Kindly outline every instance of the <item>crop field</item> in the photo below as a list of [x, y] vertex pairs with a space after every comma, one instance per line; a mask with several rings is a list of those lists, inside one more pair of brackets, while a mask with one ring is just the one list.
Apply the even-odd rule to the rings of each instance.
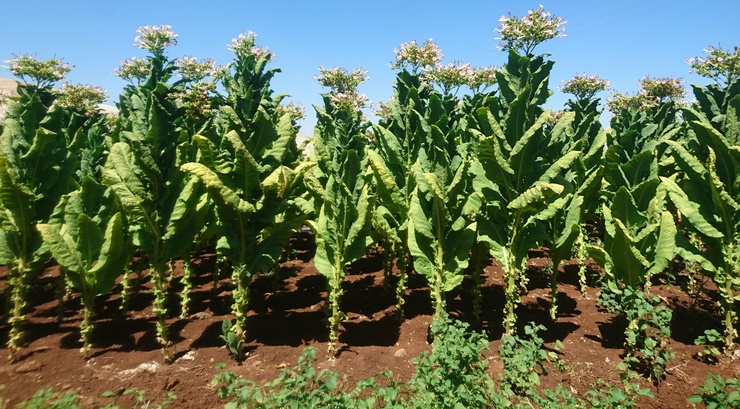
[[[141, 26], [135, 41], [149, 56], [124, 60], [115, 74], [127, 82], [114, 115], [98, 109], [105, 96], [99, 87], [59, 83], [72, 68], [61, 60], [17, 55], [5, 62], [19, 81], [16, 94], [0, 100], [8, 109], [0, 125], [0, 289], [6, 302], [0, 330], [10, 358], [0, 365], [0, 407], [113, 407], [470, 408], [623, 408], [740, 407], [737, 315], [740, 287], [740, 49], [710, 48], [687, 64], [712, 84], [692, 87], [693, 101], [679, 79], [644, 77], [637, 95], [613, 94], [604, 105], [596, 95], [609, 89], [607, 80], [580, 73], [560, 87], [571, 96], [563, 110], [546, 109], [554, 60], [534, 52], [538, 44], [560, 35], [563, 21], [539, 8], [523, 17], [503, 16], [497, 32], [508, 61], [501, 67], [475, 68], [463, 63], [441, 65], [441, 50], [432, 41], [403, 43], [396, 51], [393, 97], [368, 117], [368, 99], [357, 90], [367, 77], [365, 69], [321, 68], [317, 79], [326, 90], [311, 140], [299, 145], [295, 140], [304, 110], [273, 91], [273, 55], [250, 31], [232, 40], [233, 62], [220, 68], [211, 60], [168, 56], [178, 37], [169, 26]], [[608, 127], [600, 121], [604, 109], [612, 112]]]

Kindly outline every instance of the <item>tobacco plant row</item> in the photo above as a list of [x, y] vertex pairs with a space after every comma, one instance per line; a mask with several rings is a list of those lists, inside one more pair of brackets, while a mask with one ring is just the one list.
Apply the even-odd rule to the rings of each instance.
[[[168, 359], [168, 300], [175, 260], [183, 261], [181, 317], [189, 315], [190, 260], [206, 246], [215, 249], [233, 284], [233, 332], [238, 340], [246, 340], [250, 282], [255, 275], [273, 271], [293, 235], [306, 224], [316, 233], [315, 267], [326, 277], [329, 350], [335, 354], [342, 320], [342, 284], [348, 267], [376, 245], [384, 252], [386, 279], [396, 294], [401, 319], [408, 274], [420, 274], [428, 281], [436, 318], [445, 315], [447, 293], [461, 286], [466, 275], [471, 278], [475, 322], [482, 319], [481, 273], [492, 257], [502, 264], [505, 291], [503, 328], [508, 335], [515, 331], [519, 298], [527, 283], [526, 266], [530, 249], [546, 246], [551, 259], [552, 319], [557, 319], [558, 268], [563, 261], [576, 259], [583, 289], [587, 281], [585, 259], [590, 256], [602, 266], [604, 289], [612, 293], [623, 311], [632, 311], [649, 302], [651, 277], [673, 268], [674, 260], [684, 261], [691, 277], [700, 272], [719, 287], [726, 348], [732, 348], [737, 337], [735, 304], [740, 298], [740, 229], [740, 50], [707, 49], [708, 57], [690, 60], [693, 69], [716, 83], [692, 88], [696, 102], [682, 103], [683, 89], [675, 79], [644, 78], [639, 95], [615, 95], [607, 105], [614, 115], [608, 128], [602, 127], [598, 92], [608, 88], [604, 80], [579, 74], [562, 88], [573, 96], [563, 111], [546, 110], [552, 59], [532, 53], [538, 43], [562, 35], [562, 21], [537, 8], [527, 15], [541, 35], [515, 17], [504, 18], [498, 32], [508, 60], [502, 67], [472, 69], [465, 64], [439, 65], [443, 55], [433, 43], [405, 43], [396, 51], [394, 96], [376, 113], [380, 119], [372, 124], [363, 113], [368, 101], [357, 89], [366, 78], [365, 70], [320, 69], [319, 82], [329, 88], [316, 112], [318, 121], [308, 156], [295, 140], [302, 111], [272, 90], [271, 51], [257, 45], [254, 33], [239, 36], [230, 46], [235, 61], [224, 67], [190, 57], [171, 59], [166, 52], [178, 37], [166, 26], [140, 28], [136, 43], [150, 55], [125, 61], [116, 74], [129, 82], [118, 102], [119, 114], [110, 118], [94, 108], [104, 98], [96, 88], [65, 84], [60, 92], [52, 87], [71, 68], [58, 60], [42, 61], [22, 55], [9, 60], [11, 73], [23, 79], [2, 123], [0, 142], [0, 263], [8, 266], [7, 290], [10, 351], [21, 349], [27, 291], [52, 257], [59, 266], [63, 284], [80, 293], [85, 311], [81, 331], [84, 352], [90, 349], [95, 299], [119, 287], [125, 308], [132, 278], [149, 277], [154, 287], [157, 336]], [[651, 330], [635, 316], [627, 330], [647, 338]], [[627, 351], [640, 349], [628, 335]]]

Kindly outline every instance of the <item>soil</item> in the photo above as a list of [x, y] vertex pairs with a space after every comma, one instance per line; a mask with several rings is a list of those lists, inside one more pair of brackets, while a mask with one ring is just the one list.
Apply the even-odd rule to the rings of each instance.
[[[72, 293], [65, 298], [61, 312], [54, 294], [59, 275], [58, 268], [50, 265], [36, 281], [29, 295], [25, 345], [13, 361], [0, 359], [0, 386], [4, 407], [11, 407], [46, 387], [79, 394], [81, 407], [99, 407], [115, 403], [123, 407], [135, 407], [137, 393], [123, 393], [133, 388], [144, 393], [142, 402], [165, 402], [167, 393], [177, 395], [170, 408], [209, 408], [224, 407], [210, 381], [218, 373], [217, 364], [226, 363], [225, 369], [260, 383], [275, 378], [284, 367], [292, 367], [305, 347], [316, 347], [318, 368], [335, 370], [346, 376], [346, 386], [389, 369], [396, 380], [408, 380], [416, 370], [410, 359], [429, 349], [428, 333], [432, 312], [429, 290], [423, 277], [410, 275], [403, 309], [404, 321], [398, 321], [393, 289], [384, 285], [382, 254], [374, 251], [348, 269], [341, 308], [348, 314], [339, 339], [341, 351], [336, 360], [329, 360], [326, 352], [328, 337], [325, 314], [326, 280], [316, 271], [312, 259], [312, 236], [304, 233], [293, 240], [296, 258], [282, 263], [279, 276], [256, 276], [250, 287], [251, 299], [248, 320], [248, 358], [242, 365], [231, 360], [220, 338], [222, 321], [230, 315], [230, 280], [220, 278], [214, 287], [215, 256], [206, 253], [194, 260], [195, 276], [189, 318], [168, 320], [174, 344], [170, 349], [175, 361], [166, 364], [155, 336], [155, 319], [151, 310], [153, 295], [145, 273], [130, 301], [128, 312], [121, 312], [120, 286], [100, 300], [93, 333], [94, 347], [86, 358], [81, 354], [78, 327], [82, 319], [79, 295]], [[596, 306], [598, 287], [588, 287], [586, 296], [581, 295], [574, 261], [560, 267], [558, 294], [559, 313], [556, 321], [549, 320], [549, 280], [542, 274], [547, 264], [546, 251], [533, 251], [528, 265], [529, 287], [517, 312], [519, 327], [531, 321], [548, 327], [542, 335], [551, 351], [559, 339], [564, 347], [558, 352], [566, 365], [566, 372], [551, 371], [543, 379], [543, 388], [561, 383], [578, 395], [593, 388], [598, 378], [619, 385], [617, 366], [622, 361], [625, 320]], [[713, 366], [702, 362], [695, 355], [703, 348], [692, 343], [707, 328], [722, 328], [716, 303], [717, 294], [709, 282], [700, 297], [688, 297], [684, 275], [678, 273], [676, 281], [657, 276], [651, 290], [673, 309], [671, 345], [676, 357], [669, 364], [668, 374], [657, 386], [643, 379], [641, 385], [652, 389], [656, 398], [640, 400], [640, 408], [689, 408], [686, 397], [697, 390], [709, 372], [735, 377], [740, 361], [728, 358]], [[489, 357], [491, 375], [495, 380], [503, 367], [496, 354], [502, 334], [503, 285], [500, 266], [493, 259], [483, 272], [483, 327], [491, 341]], [[448, 294], [448, 311], [456, 318], [472, 322], [471, 280], [467, 279], [459, 290]], [[178, 313], [182, 264], [177, 262], [170, 289], [173, 313]], [[0, 283], [6, 287], [7, 268], [0, 266]], [[2, 342], [7, 340], [8, 327], [0, 327]], [[591, 262], [590, 271], [593, 275], [599, 269]]]

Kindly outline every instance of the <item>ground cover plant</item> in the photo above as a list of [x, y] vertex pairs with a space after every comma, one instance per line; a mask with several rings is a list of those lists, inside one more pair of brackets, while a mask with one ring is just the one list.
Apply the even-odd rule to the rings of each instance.
[[[6, 383], [15, 374], [35, 373], [33, 344], [50, 328], [63, 329], [80, 306], [80, 319], [61, 343], [82, 349], [90, 367], [120, 343], [125, 354], [159, 345], [169, 371], [194, 358], [189, 354], [226, 345], [217, 357], [239, 361], [222, 365], [213, 383], [230, 407], [278, 407], [297, 405], [336, 407], [638, 407], [688, 367], [715, 361], [719, 369], [731, 366], [737, 343], [738, 259], [738, 158], [740, 135], [740, 50], [709, 49], [707, 59], [690, 59], [691, 68], [717, 83], [692, 89], [697, 101], [683, 102], [684, 88], [678, 79], [644, 77], [639, 95], [616, 94], [606, 105], [614, 114], [608, 129], [601, 126], [598, 93], [608, 88], [604, 79], [582, 75], [565, 82], [564, 90], [575, 96], [560, 113], [547, 108], [553, 59], [533, 52], [539, 43], [562, 35], [563, 21], [539, 8], [524, 17], [504, 16], [498, 31], [507, 62], [500, 68], [472, 68], [464, 63], [441, 65], [441, 52], [432, 41], [403, 43], [396, 52], [394, 97], [383, 105], [376, 124], [365, 115], [366, 97], [358, 91], [367, 74], [363, 69], [321, 68], [316, 79], [326, 88], [309, 154], [296, 144], [297, 120], [304, 113], [272, 90], [272, 52], [257, 44], [254, 32], [240, 35], [230, 46], [236, 60], [221, 68], [211, 61], [168, 55], [179, 38], [169, 26], [140, 27], [136, 42], [149, 56], [124, 61], [116, 73], [129, 83], [118, 101], [119, 115], [107, 118], [95, 109], [102, 97], [94, 86], [55, 86], [71, 68], [61, 61], [18, 55], [8, 61], [12, 73], [22, 80], [2, 124], [0, 141], [0, 271], [7, 308], [2, 332], [14, 361], [0, 377]], [[368, 380], [345, 381], [341, 373], [314, 365], [340, 365], [357, 347], [397, 348], [403, 327], [412, 321], [429, 352], [417, 351], [412, 361], [403, 347], [391, 354], [415, 366], [400, 378], [381, 370], [367, 369]], [[603, 378], [573, 387], [578, 358], [561, 359], [567, 336], [586, 324], [569, 319], [583, 313], [573, 305], [589, 305], [602, 321], [591, 318], [590, 336], [612, 352]], [[294, 347], [321, 343], [326, 352], [309, 347], [292, 368], [284, 358], [258, 379], [243, 379], [231, 370], [258, 362], [261, 348], [275, 344]], [[734, 404], [736, 381], [728, 371], [710, 376], [689, 401], [709, 405]], [[59, 395], [42, 388], [31, 403], [86, 406], [73, 391]], [[142, 328], [131, 341], [110, 340], [125, 325]], [[190, 324], [200, 319], [208, 323], [184, 350]], [[685, 292], [682, 284], [706, 278], [705, 293]], [[105, 396], [133, 400], [133, 384]], [[60, 312], [39, 326], [50, 303]], [[703, 314], [700, 324], [681, 327], [692, 314]], [[142, 364], [138, 372], [157, 373], [159, 364]], [[162, 389], [169, 394], [182, 381], [177, 376]], [[693, 345], [698, 336], [713, 349]], [[211, 361], [201, 373], [216, 374]], [[111, 364], [94, 369], [98, 377]], [[388, 331], [373, 333], [379, 322]], [[118, 378], [135, 378], [120, 370]]]

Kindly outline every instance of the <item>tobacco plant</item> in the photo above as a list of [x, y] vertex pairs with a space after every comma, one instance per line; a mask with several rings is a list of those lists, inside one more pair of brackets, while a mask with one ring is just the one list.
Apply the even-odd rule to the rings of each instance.
[[115, 204], [111, 192], [105, 190], [97, 181], [87, 177], [79, 189], [63, 197], [48, 223], [36, 226], [54, 258], [65, 271], [65, 277], [71, 287], [80, 291], [83, 305], [83, 320], [80, 326], [80, 334], [83, 344], [81, 351], [86, 354], [91, 346], [90, 335], [92, 328], [91, 318], [94, 316], [95, 298], [105, 294], [112, 289], [121, 273], [127, 260], [126, 246], [122, 218], [120, 212], [113, 213]]
[[470, 250], [474, 241], [477, 228], [475, 220], [482, 201], [480, 195], [473, 190], [471, 162], [458, 156], [443, 160], [438, 160], [431, 169], [424, 169], [422, 163], [424, 157], [420, 156], [413, 168], [415, 176], [415, 186], [409, 210], [409, 248], [414, 260], [415, 270], [425, 276], [430, 283], [432, 299], [436, 318], [445, 312], [446, 305], [445, 294], [459, 286], [463, 280], [463, 272], [468, 265]]
[[166, 292], [171, 260], [182, 257], [201, 228], [197, 220], [202, 219], [198, 207], [205, 187], [196, 179], [189, 179], [178, 167], [188, 159], [191, 141], [186, 131], [176, 126], [178, 117], [183, 115], [183, 108], [177, 104], [175, 96], [182, 91], [183, 82], [169, 83], [178, 67], [164, 53], [165, 47], [173, 42], [176, 35], [165, 26], [140, 28], [137, 41], [152, 53], [147, 59], [147, 79], [137, 86], [130, 85], [125, 88], [120, 101], [120, 116], [112, 138], [117, 142], [112, 145], [103, 170], [103, 183], [111, 188], [120, 202], [134, 244], [149, 262], [155, 297], [153, 311], [157, 318], [157, 337], [163, 348], [165, 359], [169, 359], [169, 329], [166, 322], [169, 313], [166, 306]]
[[278, 70], [265, 68], [273, 56], [255, 45], [255, 35], [250, 33], [234, 40], [231, 48], [236, 58], [229, 70], [223, 73], [223, 81], [227, 95], [220, 111], [216, 134], [209, 137], [197, 135], [195, 141], [199, 148], [199, 162], [184, 163], [182, 170], [194, 176], [205, 184], [215, 204], [218, 223], [216, 234], [218, 251], [226, 257], [233, 267], [232, 277], [235, 321], [232, 330], [241, 342], [247, 339], [246, 321], [249, 304], [249, 285], [255, 274], [269, 271], [278, 261], [291, 236], [302, 226], [310, 211], [307, 202], [299, 197], [302, 178], [311, 163], [299, 163], [300, 157], [295, 140], [297, 130], [293, 124], [291, 115], [277, 110], [281, 97], [273, 97], [269, 81]]
[[[548, 237], [545, 222], [564, 209], [567, 200], [563, 174], [582, 153], [576, 149], [570, 149], [554, 162], [547, 161], [546, 124], [551, 114], [540, 107], [551, 94], [547, 87], [552, 61], [545, 61], [543, 56], [528, 58], [511, 51], [508, 62], [497, 75], [501, 98], [476, 112], [476, 129], [471, 131], [479, 135], [480, 140], [478, 149], [479, 163], [474, 169], [476, 189], [484, 196], [484, 202], [478, 221], [478, 240], [486, 244], [491, 255], [502, 263], [506, 293], [504, 326], [508, 335], [514, 330], [516, 318], [515, 307], [519, 300], [520, 287], [526, 280], [522, 273], [530, 250], [543, 244]], [[560, 121], [573, 121], [571, 114]]]
[[724, 315], [725, 333], [725, 347], [729, 349], [733, 346], [737, 337], [735, 303], [739, 298], [737, 293], [740, 289], [740, 279], [738, 275], [740, 268], [737, 246], [740, 217], [740, 195], [737, 190], [737, 180], [740, 169], [740, 158], [738, 146], [740, 139], [739, 127], [740, 97], [736, 96], [729, 103], [722, 132], [716, 129], [705, 115], [692, 109], [685, 110], [684, 115], [697, 142], [688, 149], [675, 142], [669, 143], [671, 155], [685, 175], [680, 181], [675, 178], [662, 178], [667, 186], [670, 200], [681, 213], [685, 225], [697, 234], [705, 250], [701, 251], [687, 240], [679, 238], [680, 253], [684, 258], [700, 263], [701, 267], [717, 285], [721, 295], [720, 306]]
[[18, 85], [18, 98], [10, 103], [0, 139], [0, 264], [9, 265], [10, 311], [9, 315], [10, 331], [7, 345], [13, 354], [21, 347], [22, 341], [21, 325], [24, 321], [23, 311], [26, 306], [26, 293], [33, 277], [47, 259], [48, 251], [35, 227], [36, 223], [47, 222], [59, 198], [74, 188], [75, 161], [68, 152], [62, 128], [65, 118], [64, 108], [54, 103], [56, 96], [51, 87], [54, 83], [62, 78], [72, 68], [58, 60], [38, 61], [28, 56], [20, 56], [11, 61], [11, 73], [35, 83], [23, 82]]
[[373, 199], [369, 194], [367, 149], [368, 139], [366, 131], [369, 125], [359, 108], [365, 104], [362, 95], [357, 93], [356, 87], [364, 80], [363, 70], [359, 70], [349, 73], [342, 68], [323, 69], [318, 81], [333, 90], [324, 95], [324, 109], [315, 106], [318, 118], [313, 140], [315, 146], [310, 159], [317, 164], [310, 176], [310, 185], [320, 207], [315, 225], [316, 231], [316, 249], [315, 263], [317, 270], [327, 278], [328, 286], [329, 344], [328, 348], [330, 356], [335, 356], [339, 326], [344, 317], [340, 304], [342, 293], [342, 282], [346, 273], [346, 266], [362, 257], [371, 242], [370, 234]]
[[602, 112], [599, 108], [599, 99], [593, 97], [599, 92], [608, 89], [608, 82], [595, 76], [587, 76], [583, 74], [566, 81], [560, 91], [573, 95], [574, 99], [567, 100], [564, 115], [573, 114], [573, 121], [558, 121], [549, 133], [549, 162], [554, 162], [569, 150], [576, 147], [583, 152], [567, 171], [565, 178], [575, 191], [568, 202], [565, 211], [559, 212], [551, 220], [549, 229], [554, 241], [549, 244], [549, 252], [553, 265], [553, 275], [551, 279], [551, 318], [555, 318], [557, 310], [557, 281], [558, 265], [561, 260], [575, 257], [578, 263], [581, 292], [585, 297], [587, 280], [585, 262], [588, 255], [586, 249], [588, 238], [587, 224], [595, 225], [599, 219], [600, 190], [603, 178], [602, 158], [607, 139], [607, 132], [601, 125], [599, 118]]
[[[389, 117], [372, 128], [375, 138], [372, 149], [368, 150], [368, 159], [374, 178], [374, 193], [377, 199], [373, 219], [373, 227], [386, 245], [386, 257], [390, 260], [397, 259], [398, 271], [396, 290], [398, 316], [402, 318], [407, 275], [413, 264], [409, 262], [408, 233], [409, 208], [415, 183], [412, 169], [424, 140], [427, 136], [421, 121], [426, 109], [429, 87], [420, 81], [420, 76], [404, 70], [397, 74], [394, 93], [395, 98], [388, 102]], [[389, 262], [386, 266], [388, 276], [392, 267]]]
[[645, 150], [634, 156], [624, 164], [620, 164], [618, 145], [607, 150], [605, 170], [606, 190], [610, 190], [609, 200], [602, 204], [601, 212], [604, 218], [605, 234], [602, 247], [591, 245], [587, 250], [605, 271], [605, 291], [615, 294], [618, 308], [626, 316], [628, 323], [625, 333], [625, 349], [624, 368], [628, 376], [637, 371], [647, 375], [657, 383], [664, 374], [667, 363], [674, 356], [669, 347], [671, 311], [664, 306], [658, 306], [660, 299], [645, 294], [649, 289], [651, 277], [665, 270], [675, 257], [677, 229], [673, 216], [666, 208], [667, 186], [659, 180], [657, 149]]
[[558, 200], [562, 205], [548, 221], [547, 229], [550, 235], [548, 247], [552, 265], [552, 272], [550, 277], [551, 297], [550, 316], [554, 320], [557, 313], [557, 288], [558, 268], [561, 262], [575, 256], [578, 262], [581, 291], [585, 292], [586, 279], [585, 268], [587, 232], [584, 226], [587, 222], [594, 222], [600, 198], [599, 192], [603, 177], [603, 170], [601, 166], [601, 159], [606, 138], [605, 132], [598, 123], [597, 101], [569, 101], [570, 107], [547, 132], [547, 145], [544, 163], [555, 163], [570, 151], [579, 150], [585, 153], [578, 156], [567, 171], [557, 180], [564, 185], [564, 194]]

